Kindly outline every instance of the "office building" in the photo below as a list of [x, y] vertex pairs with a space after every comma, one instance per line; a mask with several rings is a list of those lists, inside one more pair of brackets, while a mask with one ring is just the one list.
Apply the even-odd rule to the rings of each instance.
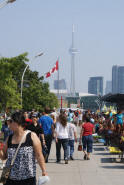
[[118, 65], [112, 67], [112, 92], [113, 94], [117, 93], [121, 93], [124, 94], [124, 66], [116, 66]]
[[115, 94], [113, 93], [118, 93], [118, 66], [113, 66], [112, 69], [112, 93]]
[[105, 94], [112, 93], [112, 81], [106, 81], [106, 83]]
[[97, 95], [103, 95], [103, 77], [99, 76], [100, 77], [90, 77], [90, 78], [88, 82], [88, 93], [89, 93]]
[[60, 79], [62, 80], [54, 80], [54, 89], [59, 89], [61, 90], [64, 89], [62, 90], [66, 89], [66, 84], [65, 79]]
[[118, 66], [118, 93], [122, 93], [123, 95], [124, 91], [124, 66], [120, 66], [119, 68]]

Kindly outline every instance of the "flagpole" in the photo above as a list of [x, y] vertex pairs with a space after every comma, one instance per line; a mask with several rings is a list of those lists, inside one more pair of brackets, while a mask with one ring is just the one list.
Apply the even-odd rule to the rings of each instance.
[[58, 93], [58, 100], [59, 98], [59, 57], [58, 60], [58, 90], [57, 95]]

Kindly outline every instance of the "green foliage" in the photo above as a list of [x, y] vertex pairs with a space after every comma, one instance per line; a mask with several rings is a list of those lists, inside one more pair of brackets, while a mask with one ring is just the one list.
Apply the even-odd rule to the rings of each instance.
[[[12, 79], [12, 77], [11, 73], [8, 73], [8, 76], [5, 74], [4, 80], [3, 78], [0, 79], [0, 110], [4, 110], [4, 111], [8, 108], [14, 109], [21, 108], [19, 104], [20, 104], [20, 95], [17, 91], [17, 85], [16, 81]], [[3, 77], [4, 75], [1, 76]]]
[[49, 108], [53, 109], [53, 107], [58, 107], [58, 102], [57, 97], [53, 94], [49, 92], [49, 87], [48, 83], [44, 83], [36, 79], [32, 79], [32, 81], [30, 78], [30, 83], [28, 88], [24, 87], [23, 92], [23, 106], [25, 110], [28, 110], [35, 109], [39, 111], [43, 111], [45, 107], [51, 107]]
[[21, 83], [22, 75], [27, 64], [24, 62], [28, 62], [27, 53], [25, 53], [16, 57], [10, 58], [1, 58], [0, 61], [0, 110], [5, 110], [9, 108], [14, 109], [21, 109], [30, 110], [35, 109], [40, 111], [44, 110], [44, 108], [49, 106], [52, 110], [53, 107], [58, 107], [58, 101], [56, 96], [52, 93], [50, 93], [49, 88], [49, 84], [43, 82], [43, 77], [38, 77], [38, 72], [34, 71], [34, 72], [29, 69], [29, 66], [27, 69], [24, 76], [23, 91], [22, 108], [21, 106], [21, 96], [20, 98], [21, 90]]

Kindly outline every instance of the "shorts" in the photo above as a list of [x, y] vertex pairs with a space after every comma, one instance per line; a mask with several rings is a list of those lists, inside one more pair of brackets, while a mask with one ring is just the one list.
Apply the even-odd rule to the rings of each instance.
[[92, 135], [87, 135], [89, 136], [83, 136], [82, 139], [83, 147], [83, 151], [86, 151], [86, 149], [88, 153], [91, 153], [92, 151], [93, 142], [93, 138]]

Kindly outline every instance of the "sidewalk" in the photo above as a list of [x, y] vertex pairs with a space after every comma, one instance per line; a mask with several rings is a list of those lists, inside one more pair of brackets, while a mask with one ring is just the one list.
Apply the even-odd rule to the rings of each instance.
[[[49, 174], [51, 181], [47, 184], [52, 185], [123, 185], [124, 183], [124, 163], [112, 163], [108, 152], [104, 150], [104, 146], [99, 144], [94, 144], [94, 148], [93, 153], [91, 157], [91, 160], [85, 161], [83, 159], [83, 152], [81, 152], [77, 151], [77, 145], [75, 145], [75, 155], [74, 153], [75, 160], [73, 161], [69, 161], [69, 164], [64, 164], [64, 160], [59, 164], [55, 163], [56, 159], [55, 155], [56, 155], [55, 143], [53, 141], [52, 145], [51, 154], [50, 153], [49, 163], [46, 164], [48, 173], [48, 176]], [[38, 166], [37, 171], [39, 172], [37, 173], [39, 177], [41, 171]], [[63, 158], [63, 154], [62, 152], [62, 156]]]
[[[110, 159], [110, 155], [109, 155], [108, 151], [104, 150], [104, 146], [99, 144], [94, 144], [93, 148], [93, 153], [91, 157], [91, 160], [83, 160], [83, 152], [81, 152], [77, 151], [77, 148], [78, 144], [75, 144], [75, 151], [74, 156], [75, 160], [73, 161], [69, 161], [69, 164], [64, 164], [64, 163], [63, 159], [60, 164], [56, 164], [56, 151], [55, 144], [53, 141], [52, 146], [51, 153], [49, 158], [49, 162], [46, 164], [47, 170], [51, 180], [48, 184], [49, 185], [123, 185], [124, 183], [124, 163], [112, 163]], [[41, 171], [38, 165], [37, 166], [37, 177], [41, 175]], [[63, 151], [62, 153], [62, 159], [63, 157]], [[1, 175], [1, 171], [0, 169], [0, 173]]]

